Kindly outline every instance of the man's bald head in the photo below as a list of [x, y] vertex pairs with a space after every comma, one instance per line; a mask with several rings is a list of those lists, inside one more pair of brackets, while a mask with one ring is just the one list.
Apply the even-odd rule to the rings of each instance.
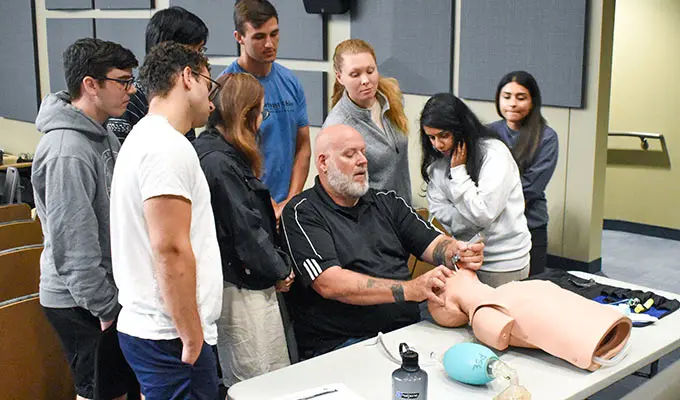
[[331, 125], [321, 130], [316, 137], [315, 146], [315, 159], [318, 159], [319, 154], [327, 154], [333, 150], [339, 150], [344, 146], [342, 145], [350, 141], [355, 141], [360, 140], [363, 144], [363, 138], [360, 133], [350, 126], [346, 125]]
[[315, 144], [315, 161], [321, 184], [328, 192], [352, 198], [359, 198], [368, 189], [368, 180], [367, 161], [365, 155], [366, 147], [362, 135], [352, 127], [345, 125], [332, 125], [321, 130], [317, 136]]

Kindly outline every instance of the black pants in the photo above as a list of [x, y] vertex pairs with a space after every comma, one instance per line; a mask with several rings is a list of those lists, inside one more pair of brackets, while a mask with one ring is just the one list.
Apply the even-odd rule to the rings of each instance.
[[530, 271], [529, 276], [531, 276], [544, 272], [546, 267], [547, 261], [547, 225], [545, 225], [530, 229], [530, 231], [532, 242], [532, 247], [530, 253]]
[[70, 366], [77, 394], [82, 397], [98, 400], [109, 400], [130, 392], [130, 399], [139, 398], [139, 388], [132, 370], [125, 360], [119, 346], [115, 323], [105, 331], [101, 331], [99, 319], [95, 317], [88, 311], [80, 307], [66, 308], [54, 308], [42, 307], [47, 319], [55, 330], [60, 340]]

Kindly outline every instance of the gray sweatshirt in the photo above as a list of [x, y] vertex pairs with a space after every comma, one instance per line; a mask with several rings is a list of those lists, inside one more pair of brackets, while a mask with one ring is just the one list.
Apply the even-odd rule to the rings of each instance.
[[398, 130], [384, 114], [391, 108], [386, 98], [381, 92], [376, 93], [383, 105], [381, 113], [384, 130], [379, 128], [372, 119], [370, 110], [358, 106], [350, 99], [345, 91], [342, 97], [330, 112], [325, 121], [323, 127], [340, 124], [351, 126], [363, 135], [366, 145], [366, 155], [368, 162], [369, 183], [370, 187], [379, 190], [395, 190], [398, 196], [403, 197], [407, 203], [411, 205], [411, 187], [408, 158], [408, 137]]
[[115, 135], [71, 105], [69, 95], [65, 92], [48, 95], [43, 101], [36, 120], [36, 128], [46, 135], [40, 139], [33, 161], [32, 181], [37, 212], [42, 224], [45, 247], [41, 257], [40, 302], [44, 307], [65, 308], [78, 306], [88, 310], [102, 320], [112, 320], [120, 310], [112, 274], [109, 223], [109, 198], [113, 168], [120, 146]]

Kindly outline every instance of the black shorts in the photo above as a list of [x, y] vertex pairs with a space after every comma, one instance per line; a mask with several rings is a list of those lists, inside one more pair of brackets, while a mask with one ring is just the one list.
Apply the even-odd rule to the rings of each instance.
[[115, 323], [105, 331], [101, 332], [100, 321], [88, 311], [81, 307], [67, 308], [52, 308], [42, 307], [48, 320], [59, 336], [62, 345], [74, 379], [76, 393], [80, 396], [90, 399], [110, 400], [128, 393], [134, 393], [139, 390], [134, 373], [125, 360], [119, 346], [115, 327]]

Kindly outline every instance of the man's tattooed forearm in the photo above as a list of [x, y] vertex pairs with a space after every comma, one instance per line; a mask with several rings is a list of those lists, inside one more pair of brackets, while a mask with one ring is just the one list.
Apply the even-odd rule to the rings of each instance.
[[444, 238], [438, 242], [433, 252], [433, 260], [435, 265], [446, 265], [445, 252], [446, 248], [453, 240], [449, 238]]
[[405, 301], [405, 297], [403, 284], [397, 283], [387, 282], [372, 278], [368, 278], [365, 282], [360, 281], [358, 284], [358, 289], [361, 291], [368, 289], [377, 288], [389, 288], [393, 296], [395, 302], [399, 303]]
[[365, 281], [361, 280], [357, 282], [357, 288], [360, 292], [366, 289], [369, 289], [381, 287], [388, 287], [388, 285], [379, 281], [379, 280], [373, 278], [369, 278]]
[[392, 294], [395, 301], [395, 303], [400, 303], [405, 301], [404, 289], [402, 284], [393, 284], [391, 287]]

